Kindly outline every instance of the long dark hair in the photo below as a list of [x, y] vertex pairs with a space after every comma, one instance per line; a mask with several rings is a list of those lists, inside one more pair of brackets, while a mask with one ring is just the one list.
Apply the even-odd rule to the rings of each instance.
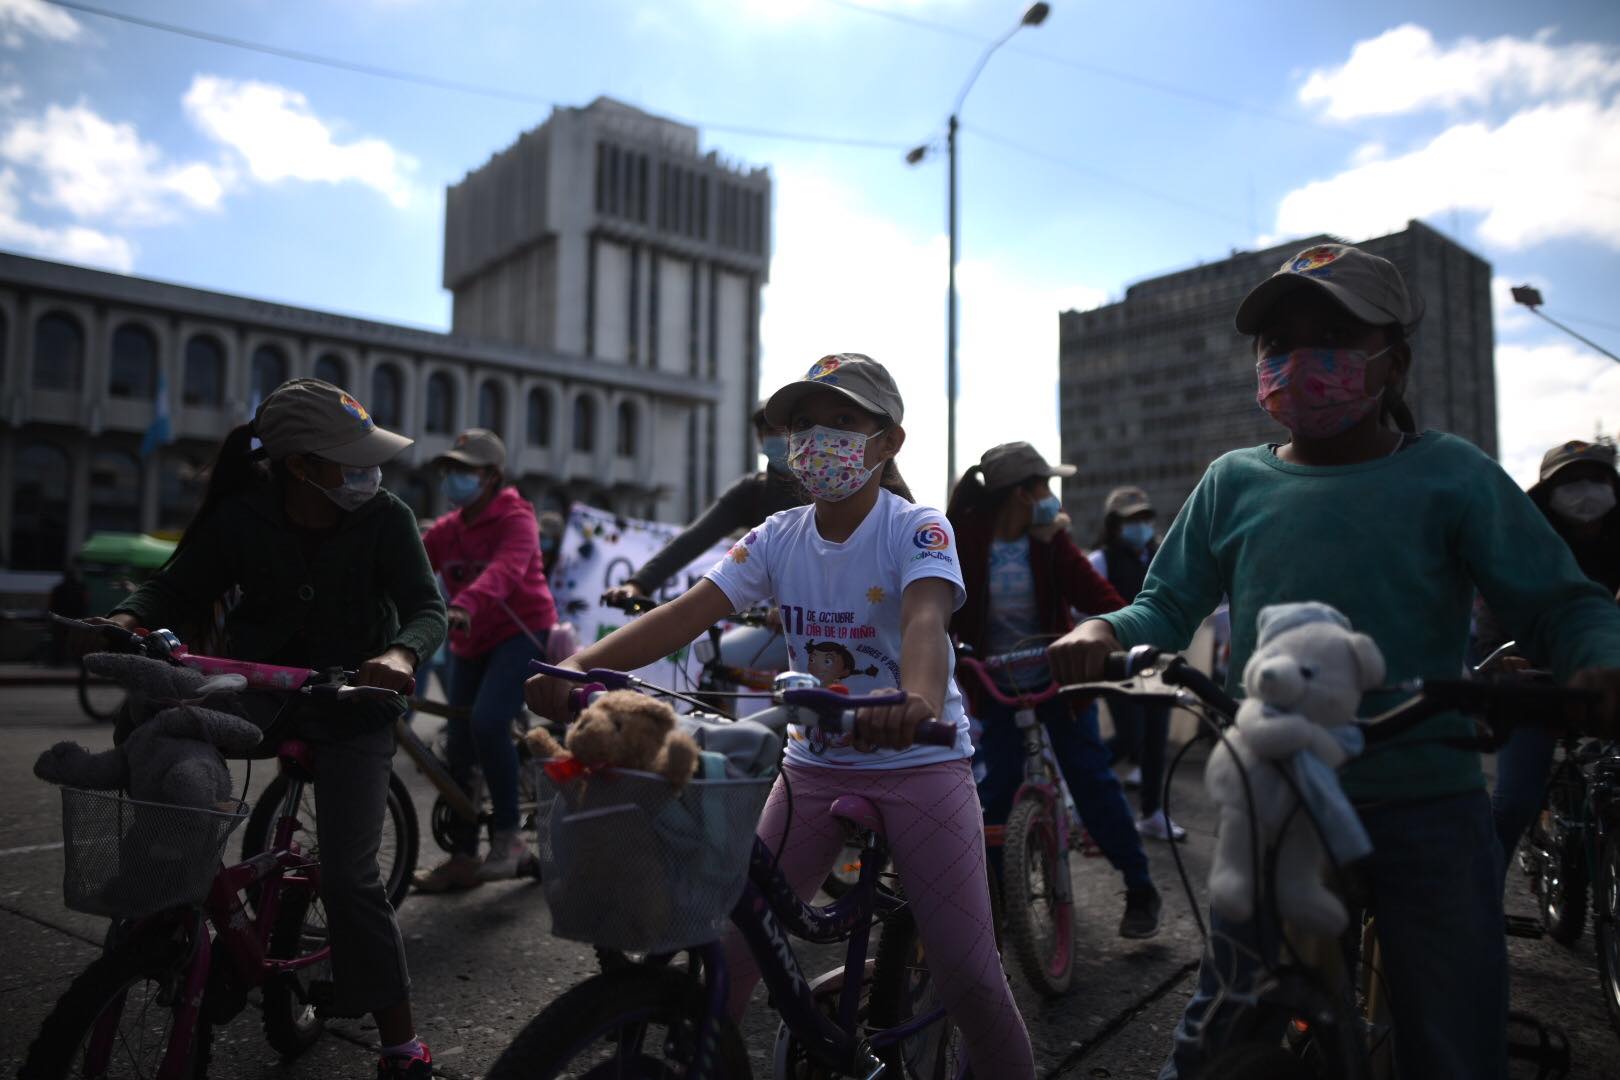
[[[1416, 430], [1415, 420], [1404, 398], [1404, 378], [1401, 384], [1386, 384], [1382, 395], [1381, 422], [1393, 424], [1397, 430], [1412, 435]], [[1394, 349], [1407, 344], [1407, 329], [1398, 323], [1385, 327], [1387, 344]], [[1412, 363], [1409, 349], [1406, 377], [1410, 377]]]
[[946, 515], [954, 527], [959, 529], [971, 518], [993, 518], [1010, 497], [1027, 484], [1043, 477], [1027, 477], [1013, 483], [992, 489], [987, 486], [981, 466], [976, 464], [969, 467], [953, 488], [947, 504]]
[[176, 555], [185, 548], [203, 522], [211, 516], [222, 502], [234, 495], [270, 481], [270, 471], [251, 446], [255, 433], [252, 421], [232, 428], [224, 439], [209, 470], [208, 480], [201, 502], [175, 548]]
[[879, 481], [881, 487], [895, 494], [911, 504], [916, 502], [909, 486], [903, 478], [895, 459], [891, 458], [885, 462]]

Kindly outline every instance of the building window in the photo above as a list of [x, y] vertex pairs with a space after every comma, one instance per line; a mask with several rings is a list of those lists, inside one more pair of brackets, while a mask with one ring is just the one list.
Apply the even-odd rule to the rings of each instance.
[[544, 447], [549, 446], [551, 441], [551, 424], [552, 398], [550, 393], [542, 388], [533, 388], [528, 395], [526, 415], [526, 440], [529, 446]]
[[84, 360], [84, 336], [78, 320], [65, 313], [53, 312], [39, 319], [35, 327], [33, 384], [36, 389], [75, 392], [81, 390]]
[[223, 403], [225, 362], [223, 348], [215, 338], [205, 335], [195, 335], [187, 343], [185, 351], [182, 396], [183, 404], [190, 407], [218, 407]]
[[455, 420], [455, 388], [449, 375], [441, 371], [433, 373], [427, 380], [425, 391], [425, 431], [436, 434], [448, 434], [453, 432]]
[[251, 376], [252, 404], [254, 409], [287, 379], [288, 364], [285, 353], [278, 346], [266, 344], [254, 349], [251, 365]]
[[141, 478], [139, 465], [133, 454], [117, 450], [102, 450], [94, 453], [90, 461], [89, 531], [138, 532], [140, 527]]
[[150, 400], [154, 397], [157, 374], [157, 343], [151, 332], [142, 325], [127, 323], [118, 328], [113, 335], [109, 368], [108, 392], [111, 397]]
[[617, 411], [616, 447], [619, 457], [634, 458], [638, 451], [638, 410], [633, 402], [626, 401], [619, 404]]
[[69, 508], [71, 500], [69, 463], [67, 454], [56, 445], [32, 441], [22, 447], [16, 458], [12, 506], [12, 529], [10, 538], [9, 565], [13, 570], [56, 570], [65, 564]]
[[314, 368], [314, 377], [320, 380], [339, 387], [346, 387], [348, 380], [347, 365], [341, 357], [333, 353], [324, 353], [316, 361]]
[[503, 435], [503, 425], [504, 402], [500, 386], [494, 379], [487, 379], [480, 384], [478, 395], [478, 425], [499, 435]]
[[402, 380], [398, 369], [393, 364], [380, 364], [373, 370], [368, 408], [375, 422], [385, 427], [392, 428], [399, 426], [401, 417], [402, 391]]
[[594, 400], [587, 395], [581, 394], [575, 398], [573, 406], [573, 449], [579, 452], [589, 453], [594, 452], [596, 441], [596, 405]]

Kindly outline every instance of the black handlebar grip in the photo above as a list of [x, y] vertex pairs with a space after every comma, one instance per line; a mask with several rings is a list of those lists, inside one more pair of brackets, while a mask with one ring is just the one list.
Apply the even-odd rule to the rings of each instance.
[[1158, 660], [1160, 651], [1150, 646], [1139, 645], [1125, 652], [1109, 653], [1104, 661], [1102, 676], [1105, 681], [1123, 681], [1133, 678], [1143, 670]]
[[919, 723], [913, 737], [914, 743], [946, 747], [955, 746], [957, 739], [957, 730], [955, 725], [935, 720], [926, 720]]

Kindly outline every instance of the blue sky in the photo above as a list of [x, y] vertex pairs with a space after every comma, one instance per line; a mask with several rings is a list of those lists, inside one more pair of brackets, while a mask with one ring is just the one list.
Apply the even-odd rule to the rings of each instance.
[[[1620, 348], [1620, 4], [1205, 4], [1148, 0], [1126, 5], [1056, 0], [1045, 26], [1023, 31], [992, 60], [966, 103], [962, 141], [963, 455], [1021, 436], [1055, 454], [1056, 311], [1117, 297], [1131, 281], [1258, 244], [1329, 229], [1355, 238], [1385, 232], [1417, 215], [1488, 258], [1501, 282], [1537, 282], [1552, 312], [1617, 352]], [[1016, 23], [1024, 5], [993, 0], [596, 0], [590, 3], [488, 0], [149, 2], [97, 0], [110, 9], [201, 30], [578, 105], [602, 93], [700, 124], [704, 144], [742, 162], [770, 165], [777, 180], [773, 269], [763, 327], [766, 381], [784, 381], [827, 350], [863, 349], [892, 365], [909, 400], [907, 469], [926, 499], [943, 497], [944, 160], [906, 167], [902, 149], [940, 134], [949, 104], [985, 42]], [[546, 106], [403, 83], [229, 48], [27, 0], [0, 0], [0, 247], [232, 292], [445, 329], [449, 297], [439, 286], [443, 188], [545, 118]], [[1550, 443], [1620, 425], [1620, 368], [1499, 302], [1497, 360], [1504, 464], [1524, 481]], [[893, 144], [864, 149], [761, 137], [723, 127], [816, 133]]]

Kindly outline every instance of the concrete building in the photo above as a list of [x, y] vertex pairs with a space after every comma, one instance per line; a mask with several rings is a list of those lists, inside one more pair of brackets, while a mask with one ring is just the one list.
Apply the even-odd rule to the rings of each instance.
[[[564, 507], [574, 498], [630, 515], [686, 521], [755, 460], [746, 418], [757, 393], [759, 296], [768, 260], [770, 181], [764, 170], [740, 171], [697, 149], [697, 131], [600, 99], [585, 109], [564, 109], [448, 192], [444, 280], [455, 296], [452, 333], [443, 334], [0, 253], [0, 569], [54, 571], [94, 530], [159, 531], [183, 528], [200, 494], [200, 477], [221, 438], [282, 380], [310, 374], [349, 388], [382, 424], [418, 440], [385, 474], [385, 483], [425, 515], [443, 510], [428, 464], [464, 426], [497, 429], [508, 444], [512, 477], [538, 506]], [[142, 457], [140, 444], [153, 419], [160, 382], [166, 385], [174, 442]]]
[[[1063, 460], [1079, 467], [1078, 474], [1064, 485], [1064, 500], [1082, 543], [1090, 544], [1101, 525], [1103, 498], [1115, 486], [1134, 484], [1150, 492], [1165, 528], [1213, 459], [1232, 449], [1283, 440], [1287, 435], [1255, 403], [1255, 358], [1251, 341], [1237, 333], [1231, 320], [1242, 297], [1297, 250], [1336, 239], [1318, 235], [1147, 280], [1128, 287], [1124, 300], [1087, 311], [1060, 314], [1060, 424]], [[1490, 264], [1419, 221], [1412, 221], [1403, 231], [1357, 244], [1395, 263], [1428, 308], [1412, 342], [1414, 361], [1406, 398], [1419, 425], [1463, 435], [1493, 457], [1497, 450]]]

